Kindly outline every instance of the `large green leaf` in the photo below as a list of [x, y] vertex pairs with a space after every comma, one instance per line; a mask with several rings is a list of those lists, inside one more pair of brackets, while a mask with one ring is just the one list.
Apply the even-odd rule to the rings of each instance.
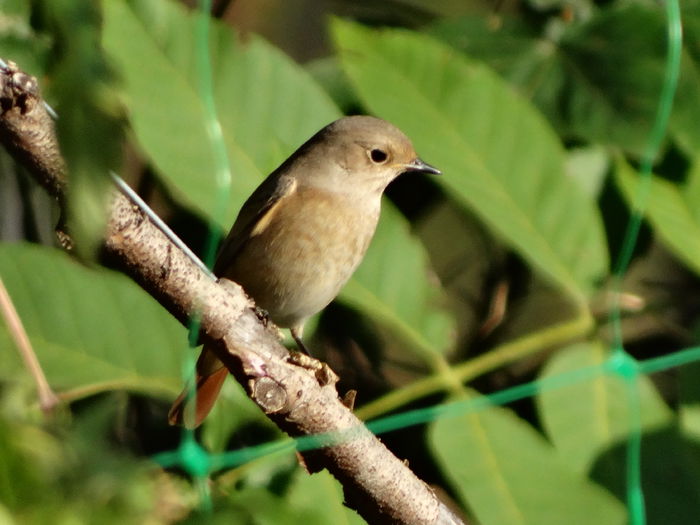
[[619, 161], [615, 174], [617, 182], [630, 207], [636, 208], [646, 203], [644, 214], [662, 240], [687, 266], [700, 274], [700, 197], [699, 184], [696, 180], [700, 177], [697, 166], [692, 175], [686, 190], [671, 182], [654, 176], [650, 182], [648, 201], [644, 203], [638, 202], [638, 191], [640, 179], [629, 165]]
[[[642, 375], [635, 380], [633, 398], [623, 379], [600, 370], [600, 374], [586, 381], [543, 392], [538, 397], [539, 410], [548, 434], [564, 461], [577, 471], [588, 474], [611, 490], [621, 499], [625, 498], [629, 480], [624, 477], [629, 460], [627, 453], [627, 438], [632, 430], [632, 422], [639, 418], [643, 437], [639, 467], [649, 523], [691, 523], [695, 520], [700, 499], [700, 479], [697, 474], [699, 460], [698, 447], [684, 440], [675, 429], [676, 423], [672, 413], [648, 378]], [[549, 362], [542, 375], [543, 379], [602, 365], [609, 354], [601, 344], [578, 344], [561, 351]]]
[[[124, 101], [129, 111], [130, 120], [139, 143], [165, 181], [181, 201], [206, 216], [218, 207], [217, 167], [213, 148], [206, 129], [211, 127], [199, 95], [198, 82], [201, 76], [194, 57], [196, 20], [183, 7], [172, 2], [147, 0], [129, 3], [109, 0], [104, 5], [104, 46], [119, 68], [124, 80]], [[258, 37], [250, 36], [243, 42], [222, 24], [212, 22], [210, 44], [213, 72], [215, 103], [232, 172], [232, 193], [225, 217], [215, 217], [228, 226], [243, 202], [265, 175], [317, 130], [340, 116], [338, 109], [305, 71], [286, 56]]]
[[[557, 389], [543, 391], [537, 397], [540, 415], [548, 435], [564, 460], [577, 472], [588, 473], [594, 462], [603, 451], [624, 440], [630, 431], [629, 397], [627, 387], [622, 379], [602, 371], [587, 381], [575, 382]], [[587, 367], [601, 366], [610, 355], [602, 344], [581, 343], [559, 351], [547, 364], [540, 376], [543, 380]], [[671, 422], [671, 412], [646, 376], [640, 376], [637, 383], [637, 393], [639, 397], [642, 429], [651, 430], [662, 428]]]
[[427, 254], [418, 239], [411, 236], [407, 220], [386, 200], [383, 204], [382, 214], [374, 239], [361, 265], [339, 296], [340, 300], [354, 306], [391, 330], [416, 353], [429, 361], [437, 353], [443, 353], [449, 348], [454, 336], [453, 321], [444, 310], [440, 291], [434, 277], [429, 274]]
[[494, 407], [478, 412], [438, 421], [430, 428], [430, 443], [438, 463], [464, 505], [470, 507], [481, 525], [504, 525], [535, 524], [539, 525], [582, 524], [610, 525], [626, 523], [625, 507], [602, 488], [568, 468], [553, 448], [532, 428], [506, 409]]
[[[527, 81], [533, 83], [533, 75], [536, 79], [538, 62], [549, 59], [552, 49], [541, 39], [537, 28], [531, 26], [526, 19], [502, 14], [492, 18], [482, 13], [471, 13], [463, 16], [439, 19], [427, 28], [427, 32], [444, 41], [468, 55], [486, 63], [516, 86], [527, 85]], [[530, 91], [523, 90], [523, 95], [529, 95]]]
[[[72, 398], [110, 389], [128, 389], [170, 395], [177, 390], [181, 382], [181, 360], [187, 339], [185, 330], [161, 307], [125, 276], [106, 270], [93, 270], [80, 265], [60, 251], [28, 244], [0, 244], [0, 273], [52, 387]], [[18, 369], [19, 359], [15, 348], [10, 344], [3, 324], [0, 328], [0, 352], [3, 356], [2, 376], [11, 377]]]
[[[612, 2], [566, 22], [555, 16], [546, 23], [503, 15], [493, 16], [473, 15], [439, 21], [430, 31], [475, 59], [484, 60], [506, 78], [525, 96], [532, 100], [564, 137], [615, 145], [638, 155], [645, 150], [660, 95], [666, 57], [665, 12], [660, 4], [637, 2]], [[669, 131], [688, 152], [696, 151], [700, 145], [700, 134], [695, 124], [700, 116], [700, 104], [697, 95], [699, 53], [697, 44], [700, 6], [697, 0], [683, 2], [683, 22], [686, 35], [680, 79]]]
[[534, 109], [485, 66], [469, 61], [450, 48], [426, 36], [396, 30], [374, 31], [346, 22], [334, 21], [333, 33], [344, 67], [365, 105], [373, 112], [395, 123], [413, 139], [420, 155], [441, 168], [445, 175], [438, 180], [457, 200], [475, 211], [483, 221], [537, 268], [577, 298], [581, 299], [592, 290], [594, 283], [607, 272], [608, 260], [600, 217], [591, 199], [580, 191], [576, 183], [564, 176], [563, 150], [556, 136]]

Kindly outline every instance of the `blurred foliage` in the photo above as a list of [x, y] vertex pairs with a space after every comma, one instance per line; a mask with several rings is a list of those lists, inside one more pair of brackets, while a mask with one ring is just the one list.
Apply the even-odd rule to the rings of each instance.
[[0, 450], [2, 454], [0, 465], [0, 507], [6, 516], [2, 523], [130, 523], [137, 524], [166, 522], [184, 516], [196, 500], [185, 482], [154, 471], [147, 463], [111, 446], [110, 432], [115, 416], [115, 399], [103, 399], [81, 413], [73, 413], [70, 425], [66, 419], [67, 414], [56, 414], [54, 419], [42, 423], [38, 413], [28, 408], [31, 391], [26, 383], [5, 383], [0, 400]]
[[[0, 5], [0, 55], [38, 76], [47, 98], [58, 109], [61, 142], [78, 185], [70, 203], [82, 243], [94, 245], [102, 216], [105, 173], [119, 170], [196, 250], [209, 223], [226, 229], [252, 188], [315, 131], [344, 113], [370, 113], [394, 122], [410, 136], [422, 158], [443, 170], [442, 177], [403, 177], [390, 187], [376, 237], [360, 269], [335, 303], [309, 325], [309, 345], [341, 374], [341, 390], [358, 389], [358, 415], [369, 418], [456, 399], [472, 399], [538, 378], [546, 380], [604, 363], [610, 351], [609, 285], [625, 222], [639, 205], [637, 169], [650, 132], [665, 68], [665, 18], [658, 4], [642, 0], [584, 0], [328, 2], [216, 2], [210, 37], [214, 98], [234, 181], [226, 214], [212, 217], [216, 197], [216, 164], [197, 77], [196, 14], [173, 0], [23, 2], [7, 0]], [[68, 407], [50, 417], [39, 414], [31, 385], [3, 323], [0, 334], [0, 521], [12, 523], [200, 523], [358, 523], [360, 519], [342, 506], [342, 489], [327, 473], [307, 476], [291, 454], [274, 455], [216, 473], [210, 485], [213, 507], [208, 512], [200, 491], [175, 471], [162, 472], [144, 458], [177, 447], [180, 435], [166, 424], [167, 405], [181, 387], [186, 348], [185, 330], [130, 280], [105, 268], [87, 267], [44, 241], [55, 221], [34, 189], [4, 155], [0, 159], [0, 272], [48, 378]], [[599, 374], [586, 380], [536, 392], [533, 398], [387, 434], [382, 439], [445, 498], [481, 524], [626, 523], [624, 446], [631, 416], [625, 386], [616, 376]], [[670, 354], [700, 341], [700, 137], [697, 124], [700, 113], [700, 0], [682, 1], [685, 35], [679, 87], [667, 137], [654, 169], [641, 237], [622, 285], [623, 337], [629, 353], [640, 359]], [[690, 524], [700, 508], [698, 389], [700, 366], [637, 379], [643, 436], [642, 476], [649, 523]], [[210, 451], [222, 452], [281, 438], [279, 434], [232, 381], [198, 436]]]
[[45, 73], [51, 77], [49, 98], [61, 116], [56, 125], [62, 152], [71, 175], [70, 196], [67, 213], [68, 226], [74, 239], [75, 249], [83, 258], [92, 259], [97, 255], [106, 220], [106, 211], [110, 198], [109, 170], [116, 170], [120, 162], [123, 127], [120, 121], [121, 108], [116, 98], [114, 77], [100, 46], [100, 10], [98, 5], [80, 0], [59, 0], [52, 2], [37, 2], [33, 14], [33, 23], [37, 30], [52, 36], [52, 53]]

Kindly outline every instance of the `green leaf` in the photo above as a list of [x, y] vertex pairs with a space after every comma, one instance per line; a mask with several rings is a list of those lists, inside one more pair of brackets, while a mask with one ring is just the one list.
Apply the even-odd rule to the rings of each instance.
[[696, 158], [692, 164], [686, 183], [685, 188], [682, 192], [686, 202], [696, 223], [700, 225], [700, 158]]
[[107, 219], [108, 204], [110, 200], [110, 187], [109, 172], [119, 168], [123, 149], [123, 122], [115, 86], [115, 77], [108, 64], [105, 54], [100, 45], [100, 7], [98, 3], [85, 3], [78, 0], [59, 0], [54, 2], [37, 4], [31, 15], [36, 25], [45, 26], [53, 41], [61, 44], [54, 46], [50, 62], [48, 87], [53, 93], [59, 118], [55, 123], [62, 156], [65, 161], [70, 178], [66, 216], [76, 252], [87, 259], [93, 259], [97, 257]]
[[[475, 59], [483, 60], [493, 67], [534, 103], [564, 138], [617, 146], [639, 156], [646, 148], [661, 90], [666, 62], [666, 19], [661, 5], [647, 2], [609, 2], [606, 6], [591, 8], [566, 2], [574, 17], [564, 22], [558, 13], [544, 23], [504, 14], [489, 17], [472, 15], [440, 21], [430, 31]], [[685, 41], [680, 78], [669, 129], [672, 136], [690, 153], [700, 148], [700, 133], [696, 124], [700, 115], [700, 101], [697, 96], [700, 55], [697, 44], [700, 10], [697, 2], [693, 0], [682, 4]]]
[[568, 468], [555, 451], [536, 431], [506, 409], [494, 407], [482, 411], [440, 420], [433, 424], [430, 430], [430, 444], [437, 461], [462, 503], [473, 511], [479, 523], [486, 525], [504, 525], [535, 524], [539, 525], [582, 524], [610, 525], [626, 523], [626, 513], [623, 505], [602, 488]]
[[[464, 52], [468, 55], [486, 63], [504, 77], [520, 87], [536, 73], [530, 67], [536, 64], [535, 56], [544, 61], [551, 50], [544, 46], [535, 28], [530, 27], [524, 18], [500, 14], [489, 17], [480, 12], [457, 17], [440, 19], [428, 28], [428, 33], [444, 41], [453, 47]], [[528, 91], [522, 93], [528, 95]]]
[[[540, 415], [547, 433], [562, 458], [575, 471], [583, 474], [589, 472], [599, 455], [609, 448], [625, 439], [630, 431], [629, 397], [627, 387], [621, 378], [605, 373], [601, 368], [600, 373], [585, 381], [571, 383], [560, 388], [542, 391], [536, 398]], [[580, 343], [558, 351], [547, 363], [539, 379], [543, 380], [584, 368], [602, 366], [609, 356], [609, 351], [599, 343]], [[649, 431], [667, 426], [672, 420], [671, 412], [647, 377], [640, 375], [637, 383], [639, 399], [642, 430]]]
[[[566, 97], [566, 106], [563, 111], [554, 106], [562, 100], [551, 99], [549, 106], [550, 112], [562, 115], [569, 134], [583, 139], [617, 144], [638, 155], [645, 150], [662, 84], [665, 55], [665, 40], [663, 11], [629, 3], [598, 11], [587, 23], [574, 25], [566, 31], [559, 43], [559, 61], [564, 77], [558, 97]], [[571, 90], [569, 97], [564, 92], [565, 88]]]
[[689, 156], [695, 156], [700, 148], [700, 130], [697, 123], [700, 118], [700, 100], [697, 95], [697, 87], [700, 82], [700, 22], [700, 3], [696, 0], [684, 0], [681, 4], [681, 12], [683, 32], [683, 48], [680, 75], [669, 126], [669, 132]]
[[486, 67], [468, 60], [449, 48], [426, 36], [395, 30], [376, 31], [336, 20], [332, 28], [343, 66], [366, 106], [373, 112], [395, 123], [414, 140], [420, 155], [443, 170], [444, 175], [437, 179], [457, 201], [474, 210], [480, 218], [534, 266], [578, 299], [585, 297], [608, 269], [608, 260], [600, 217], [592, 200], [582, 193], [574, 182], [565, 177], [563, 149], [556, 136], [534, 109]]
[[[697, 211], [700, 207], [700, 194], [695, 191], [695, 183], [691, 183], [686, 192], [676, 184], [658, 177], [651, 176], [647, 205], [642, 211], [666, 246], [693, 271], [700, 274], [700, 215]], [[617, 163], [615, 177], [625, 199], [631, 208], [638, 209], [643, 203], [639, 202], [638, 188], [640, 183], [640, 179], [629, 165], [621, 161]]]
[[[641, 489], [645, 499], [647, 522], [651, 524], [679, 524], [694, 523], [697, 519], [697, 510], [700, 506], [700, 446], [683, 438], [673, 426], [663, 429], [645, 432], [642, 437], [640, 467], [642, 484]], [[590, 476], [602, 483], [621, 499], [626, 497], [628, 483], [626, 477], [627, 455], [627, 442], [620, 442], [606, 451], [597, 459]]]
[[[273, 494], [270, 490], [256, 484], [245, 486], [245, 480], [238, 483], [244, 487], [230, 492], [227, 506], [213, 516], [202, 516], [207, 523], [240, 523], [266, 525], [288, 524], [293, 525], [323, 525], [331, 523], [341, 525], [358, 525], [366, 523], [355, 512], [343, 506], [343, 497], [341, 485], [326, 471], [310, 475], [297, 466], [289, 487], [287, 487], [283, 496]], [[277, 479], [274, 484], [281, 485], [281, 480]]]
[[[600, 374], [588, 380], [541, 393], [538, 397], [538, 404], [547, 432], [563, 459], [577, 471], [588, 473], [592, 478], [603, 484], [621, 499], [625, 498], [628, 486], [626, 471], [628, 464], [627, 438], [636, 415], [630, 413], [630, 404], [635, 403], [623, 379], [599, 370]], [[700, 500], [700, 478], [697, 474], [700, 460], [700, 449], [697, 444], [687, 440], [676, 429], [677, 421], [648, 378], [641, 374], [637, 379], [634, 393], [639, 405], [639, 418], [642, 434], [640, 469], [648, 523], [689, 523], [694, 522]], [[575, 345], [558, 353], [547, 365], [543, 374], [543, 379], [580, 370], [585, 367], [599, 367], [609, 355], [601, 344], [591, 343]]]
[[310, 513], [291, 513], [289, 504], [281, 497], [263, 488], [246, 488], [234, 491], [230, 495], [228, 504], [222, 512], [218, 512], [213, 521], [208, 514], [201, 514], [198, 519], [192, 521], [196, 523], [210, 523], [221, 524], [234, 523], [264, 525], [276, 525], [282, 523], [293, 525], [302, 525], [316, 523]]
[[[216, 181], [217, 168], [212, 145], [206, 130], [211, 126], [199, 95], [198, 83], [200, 74], [195, 61], [195, 17], [187, 13], [183, 6], [170, 2], [139, 1], [130, 3], [110, 1], [104, 4], [104, 46], [120, 69], [124, 82], [124, 99], [139, 144], [179, 200], [205, 216], [210, 215], [219, 200]], [[264, 176], [321, 127], [338, 118], [340, 113], [329, 98], [304, 70], [262, 39], [250, 34], [243, 43], [223, 24], [212, 22], [210, 43], [215, 103], [232, 172], [232, 190], [225, 216], [214, 218], [228, 226], [244, 201]]]
[[444, 353], [453, 342], [454, 322], [441, 306], [442, 297], [434, 277], [429, 274], [427, 256], [421, 243], [410, 234], [408, 223], [386, 199], [375, 236], [362, 263], [350, 281], [340, 293], [340, 300], [357, 308], [374, 320], [388, 327], [415, 351], [429, 361], [438, 353]]
[[336, 525], [361, 525], [366, 522], [354, 511], [343, 505], [344, 497], [342, 488], [338, 481], [326, 470], [311, 475], [302, 469], [297, 469], [290, 489], [287, 495], [287, 499], [294, 508], [295, 513], [306, 512], [312, 520], [305, 522], [309, 525], [316, 522], [320, 525], [332, 523]]
[[[39, 420], [30, 412], [18, 411], [18, 404], [7, 398], [8, 388], [3, 388], [3, 397], [0, 401], [0, 502], [0, 522], [6, 525], [15, 523], [28, 525], [45, 523], [68, 524], [88, 523], [115, 524], [160, 523], [164, 521], [162, 498], [166, 497], [179, 502], [182, 509], [186, 509], [189, 495], [177, 485], [177, 481], [166, 474], [154, 475], [153, 466], [122, 451], [113, 449], [115, 403], [107, 398], [93, 406], [88, 405], [74, 415], [69, 426], [61, 424], [61, 418], [53, 418], [50, 425], [43, 419]], [[4, 519], [8, 513], [17, 521]]]
[[10, 60], [21, 66], [22, 71], [40, 78], [44, 75], [47, 58], [47, 53], [50, 47], [48, 39], [40, 37], [34, 30], [30, 22], [32, 4], [23, 0], [5, 0], [2, 4], [2, 19], [3, 23], [0, 27], [0, 49], [2, 49], [2, 59], [6, 61]]
[[608, 151], [601, 146], [589, 146], [587, 147], [579, 147], [573, 148], [567, 151], [565, 169], [568, 176], [576, 181], [585, 192], [593, 198], [599, 198], [607, 175], [610, 169], [611, 160]]
[[[112, 389], [127, 389], [169, 396], [176, 392], [181, 382], [180, 359], [187, 346], [185, 329], [126, 276], [106, 270], [93, 270], [80, 265], [60, 251], [29, 244], [0, 244], [0, 273], [52, 387], [72, 398]], [[4, 344], [0, 350], [3, 356], [2, 376], [11, 377], [19, 368], [16, 348]], [[6, 334], [0, 341], [10, 341]], [[0, 333], [7, 329], [2, 324]]]
[[680, 423], [680, 427], [686, 437], [700, 444], [700, 363], [692, 363], [679, 368], [679, 397], [680, 404], [679, 409]]

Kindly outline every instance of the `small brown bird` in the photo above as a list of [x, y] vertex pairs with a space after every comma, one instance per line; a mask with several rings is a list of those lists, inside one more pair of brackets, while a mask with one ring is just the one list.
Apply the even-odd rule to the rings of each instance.
[[[239, 283], [277, 325], [289, 328], [300, 349], [306, 351], [301, 339], [305, 321], [332, 301], [360, 263], [374, 233], [379, 216], [382, 193], [391, 181], [404, 172], [441, 173], [418, 158], [410, 140], [396, 127], [380, 119], [367, 116], [352, 116], [339, 119], [319, 131], [264, 180], [244, 204], [218, 255], [214, 268], [216, 275]], [[197, 427], [211, 410], [228, 371], [206, 346], [198, 359], [196, 374], [196, 403], [193, 422], [185, 407], [189, 391], [184, 391], [174, 403], [169, 415], [169, 423]]]

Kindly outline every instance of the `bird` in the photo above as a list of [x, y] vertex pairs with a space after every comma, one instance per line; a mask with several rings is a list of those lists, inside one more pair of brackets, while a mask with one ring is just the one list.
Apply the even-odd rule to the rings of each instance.
[[[323, 309], [333, 300], [361, 262], [374, 234], [380, 213], [382, 194], [390, 182], [403, 173], [412, 172], [440, 174], [440, 170], [419, 159], [409, 138], [391, 123], [373, 116], [357, 115], [341, 118], [325, 126], [302, 145], [261, 183], [244, 203], [229, 233], [219, 249], [213, 271], [215, 276], [237, 282], [277, 326], [289, 329], [300, 350], [309, 353], [302, 340], [303, 328], [306, 320]], [[168, 417], [170, 424], [194, 428], [202, 422], [213, 406], [228, 372], [222, 362], [205, 345], [197, 362], [195, 376], [196, 396], [189, 395], [190, 389], [186, 388], [173, 404]], [[195, 404], [194, 410], [186, 406], [193, 396]]]

